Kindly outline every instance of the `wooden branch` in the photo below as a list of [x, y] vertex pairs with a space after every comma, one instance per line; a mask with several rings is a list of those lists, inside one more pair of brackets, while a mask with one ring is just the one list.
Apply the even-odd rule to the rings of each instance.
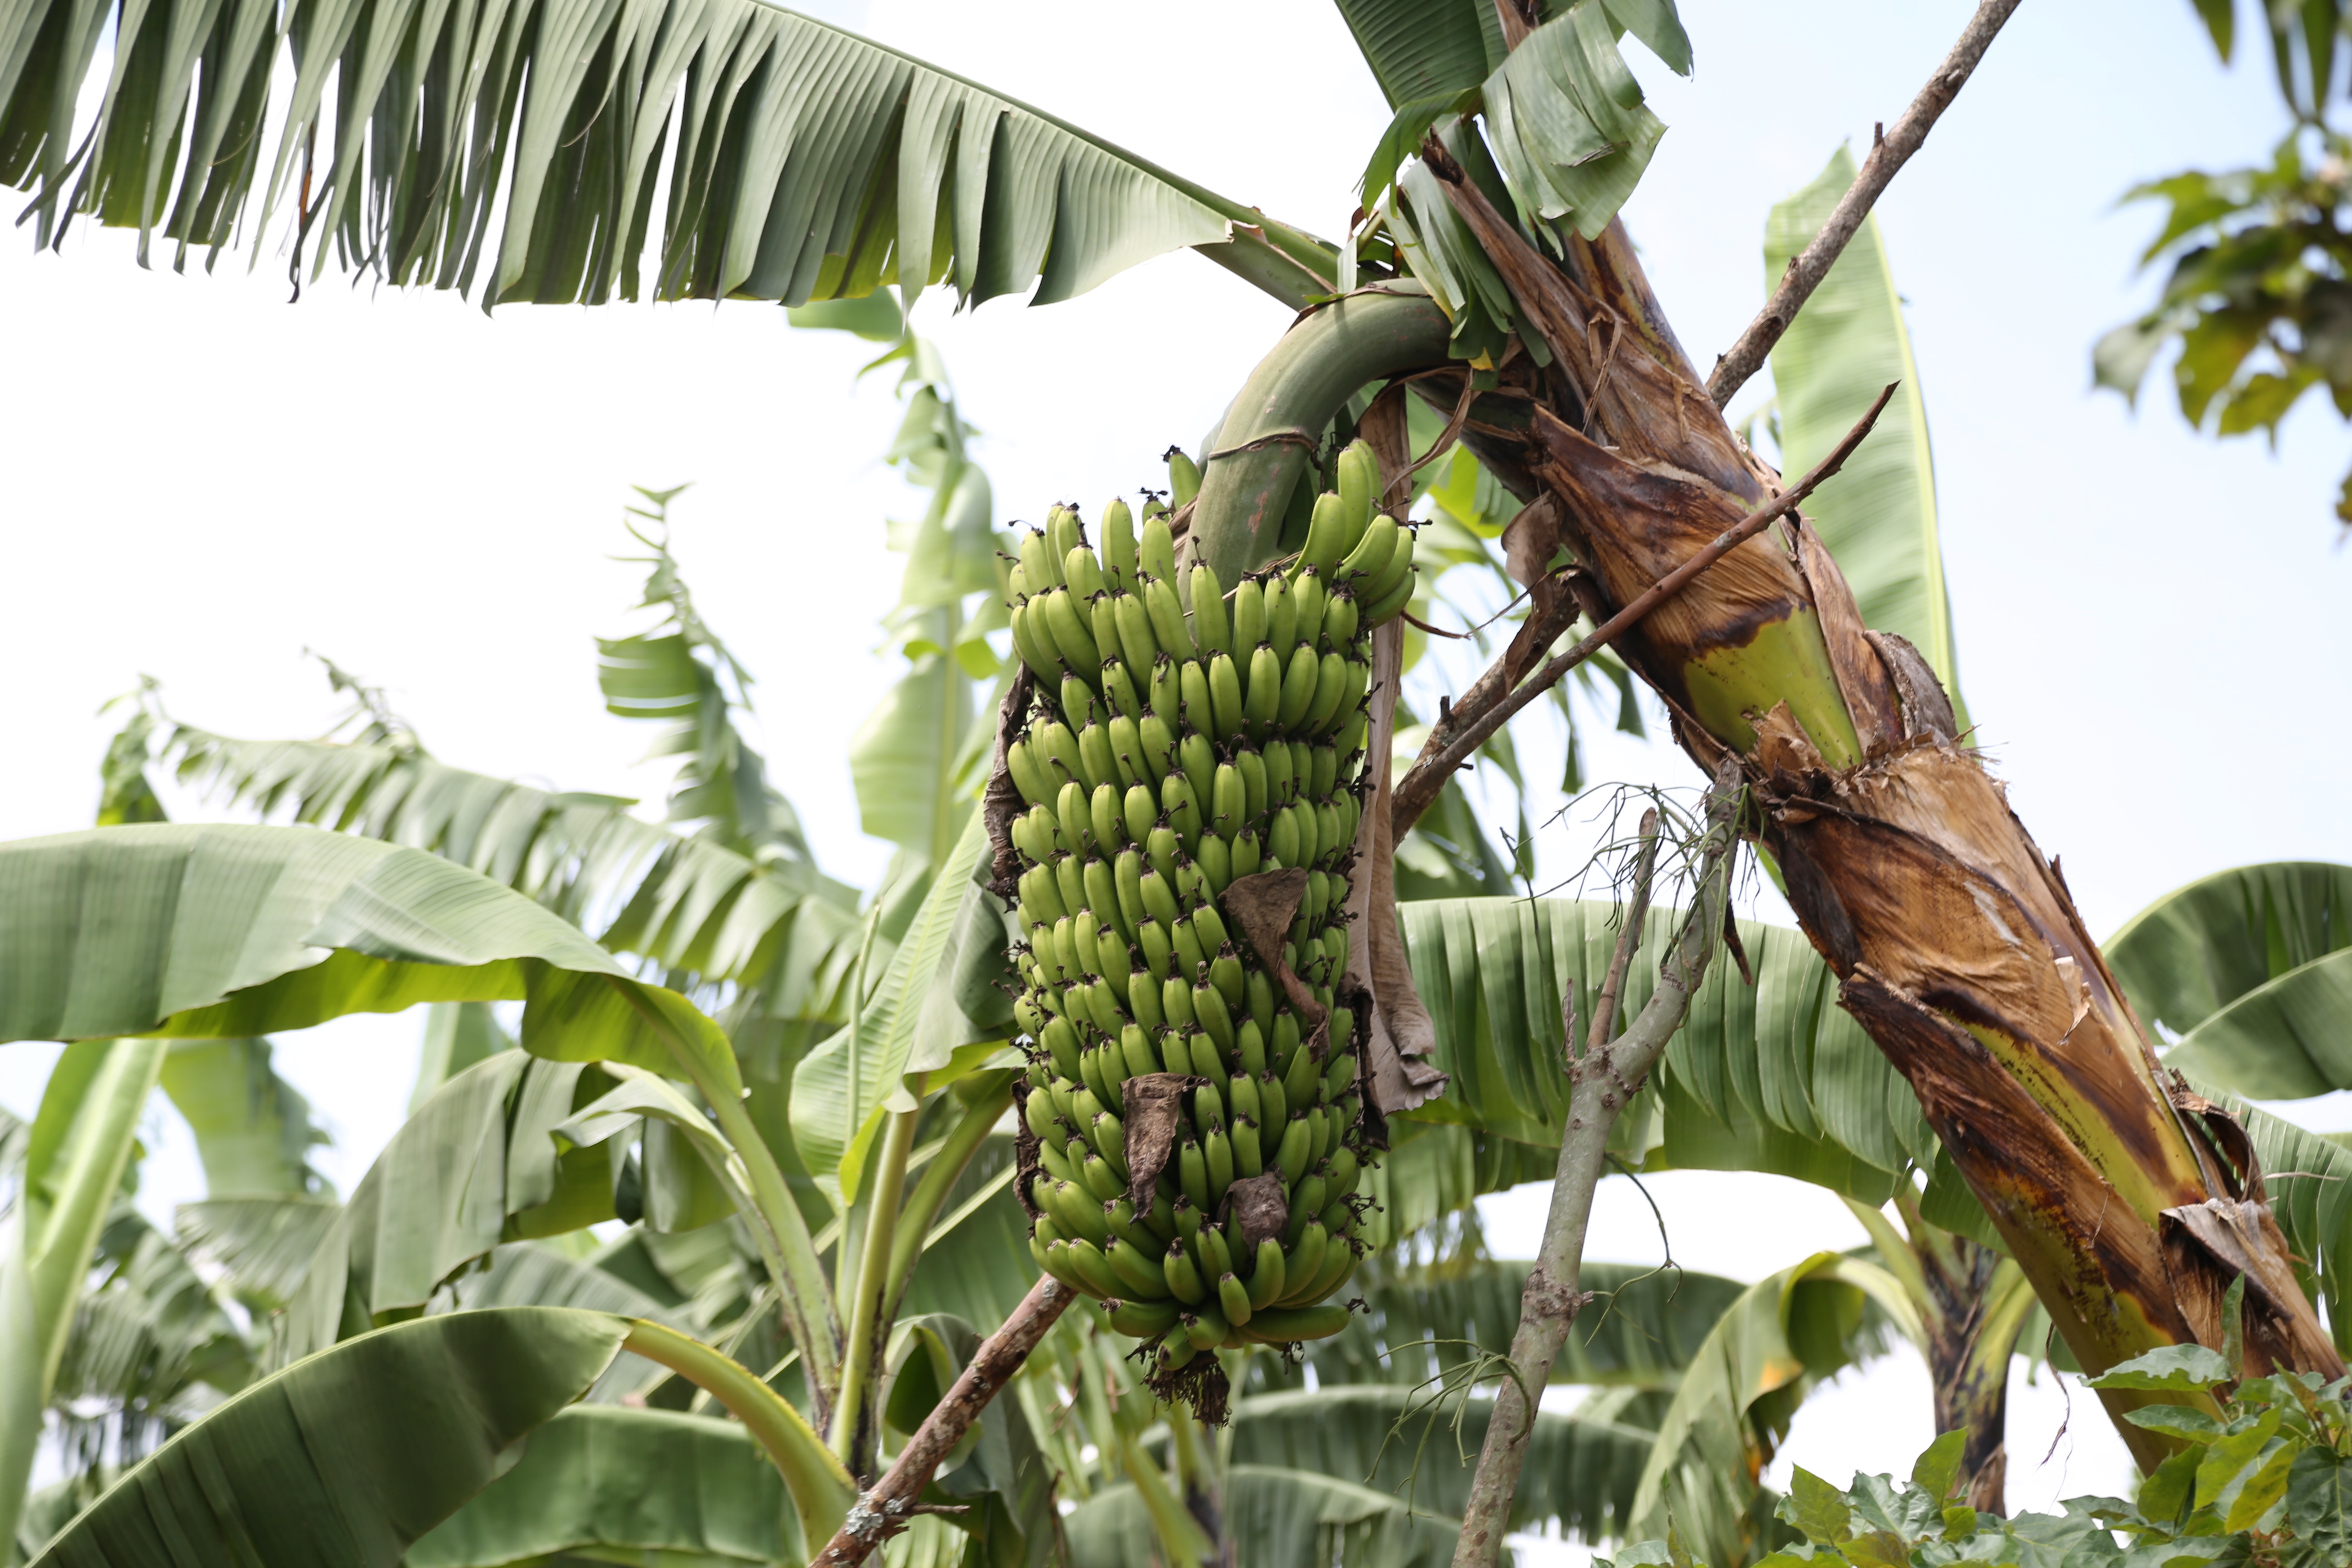
[[997, 1331], [984, 1342], [879, 1482], [861, 1494], [835, 1537], [812, 1562], [812, 1568], [844, 1568], [865, 1561], [914, 1513], [924, 1510], [918, 1500], [939, 1464], [1020, 1367], [1076, 1294], [1048, 1277], [1041, 1279]]
[[1451, 710], [1458, 728], [1451, 732], [1435, 731], [1391, 796], [1391, 833], [1400, 840], [1435, 798], [1446, 781], [1510, 718], [1575, 668], [1639, 622], [1742, 542], [1792, 509], [1839, 469], [1866, 437], [1899, 384], [1889, 384], [1840, 444], [1797, 484], [1748, 515], [1665, 575], [1568, 651], [1556, 658], [1515, 689], [1496, 697], [1474, 717], [1464, 718], [1467, 702]]
[[1791, 262], [1766, 306], [1717, 363], [1707, 382], [1708, 394], [1719, 410], [1753, 376], [1858, 229], [1874, 204], [1959, 91], [1999, 30], [2017, 7], [2020, 0], [1983, 0], [1959, 38], [1900, 119], [1875, 137], [1871, 153], [1821, 232]]
[[[1509, 1349], [1510, 1373], [1498, 1386], [1453, 1558], [1454, 1568], [1496, 1568], [1535, 1425], [1535, 1395], [1544, 1387], [1575, 1315], [1589, 1298], [1580, 1291], [1580, 1263], [1596, 1184], [1605, 1171], [1611, 1129], [1681, 1026], [1706, 970], [1722, 924], [1743, 788], [1739, 761], [1728, 757], [1717, 773], [1707, 801], [1693, 904], [1678, 941], [1660, 966], [1659, 984], [1622, 1036], [1604, 1042], [1614, 997], [1597, 1008], [1591, 1046], [1567, 1065], [1572, 1089], [1543, 1239], [1522, 1294], [1521, 1315]], [[1638, 942], [1658, 848], [1654, 813], [1645, 819], [1632, 898], [1611, 971], [1612, 983], [1620, 982]], [[1563, 1001], [1564, 1028], [1572, 1007], [1572, 992]]]

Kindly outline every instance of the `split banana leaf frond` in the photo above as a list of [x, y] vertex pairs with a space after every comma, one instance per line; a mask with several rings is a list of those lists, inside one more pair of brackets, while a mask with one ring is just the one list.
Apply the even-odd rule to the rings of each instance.
[[[818, 300], [947, 283], [966, 304], [1032, 289], [1039, 303], [1068, 299], [1165, 250], [1225, 242], [1230, 220], [1262, 225], [1260, 216], [1049, 115], [898, 52], [760, 0], [15, 0], [0, 9], [0, 180], [27, 189], [41, 243], [60, 241], [75, 214], [141, 231], [142, 260], [160, 232], [177, 264], [249, 237], [257, 258], [293, 231], [296, 276], [337, 263], [402, 284], [476, 290], [485, 303], [695, 298]], [[91, 87], [103, 87], [94, 118], [78, 111]]]

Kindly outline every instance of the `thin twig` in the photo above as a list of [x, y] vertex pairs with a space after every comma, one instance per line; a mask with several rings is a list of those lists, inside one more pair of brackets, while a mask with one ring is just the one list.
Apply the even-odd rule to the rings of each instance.
[[915, 1512], [922, 1510], [917, 1500], [940, 1461], [1013, 1374], [1073, 1300], [1076, 1292], [1048, 1277], [1041, 1279], [997, 1331], [981, 1345], [971, 1361], [915, 1434], [880, 1481], [861, 1495], [834, 1538], [813, 1561], [812, 1568], [845, 1568], [865, 1561]]
[[1710, 374], [1706, 390], [1719, 410], [1755, 374], [1858, 229], [1874, 204], [1959, 91], [1999, 30], [2017, 7], [2020, 0], [1984, 0], [1960, 37], [1902, 117], [1874, 138], [1873, 149], [1819, 235], [1791, 262], [1769, 301]]
[[1640, 942], [1650, 900], [1655, 863], [1659, 848], [1658, 812], [1653, 807], [1645, 811], [1639, 828], [1639, 842], [1632, 892], [1617, 943], [1597, 1002], [1587, 1041], [1586, 1055], [1596, 1056], [1609, 1042], [1615, 1020], [1623, 983]]
[[1628, 604], [1597, 629], [1475, 717], [1463, 719], [1461, 707], [1453, 710], [1462, 728], [1433, 755], [1427, 745], [1392, 795], [1391, 832], [1400, 840], [1454, 772], [1465, 763], [1482, 744], [1528, 703], [1685, 587], [1729, 552], [1798, 505], [1822, 482], [1836, 473], [1865, 437], [1899, 384], [1889, 384], [1841, 443], [1797, 484], [1733, 525]]
[[[1570, 1067], [1570, 1094], [1551, 1199], [1537, 1262], [1528, 1274], [1508, 1357], [1513, 1374], [1496, 1394], [1465, 1508], [1453, 1562], [1455, 1568], [1496, 1568], [1538, 1411], [1526, 1391], [1545, 1387], [1577, 1313], [1591, 1298], [1580, 1290], [1580, 1266], [1595, 1189], [1607, 1166], [1610, 1131], [1683, 1023], [1713, 951], [1727, 894], [1744, 792], [1738, 759], [1727, 756], [1712, 783], [1696, 851], [1697, 868], [1691, 910], [1672, 949], [1661, 963], [1656, 989], [1623, 1033], [1591, 1047]], [[1654, 813], [1646, 818], [1629, 918], [1646, 907], [1658, 844]], [[1630, 961], [1638, 918], [1630, 918], [1612, 973], [1621, 983], [1620, 964]], [[1603, 1007], [1591, 1038], [1603, 1041], [1613, 1008]]]

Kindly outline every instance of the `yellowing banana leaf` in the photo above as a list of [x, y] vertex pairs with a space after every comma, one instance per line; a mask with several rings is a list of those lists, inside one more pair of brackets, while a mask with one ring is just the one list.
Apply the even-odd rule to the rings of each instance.
[[742, 1425], [667, 1411], [582, 1404], [562, 1411], [531, 1434], [519, 1462], [408, 1548], [405, 1568], [496, 1568], [565, 1553], [612, 1560], [659, 1562], [676, 1568], [719, 1568], [724, 1564], [799, 1563], [808, 1555], [781, 1477]]
[[2299, 1099], [2352, 1086], [2352, 867], [2288, 861], [2238, 868], [2200, 879], [2165, 896], [2132, 918], [2104, 947], [2104, 956], [2144, 1021], [2180, 1037], [2166, 1059], [2183, 1070], [2242, 1094], [2267, 1099]]
[[[1940, 553], [1934, 471], [1920, 380], [1877, 220], [1869, 216], [1771, 353], [1783, 468], [1790, 474], [1803, 473], [1829, 455], [1891, 381], [1901, 384], [1866, 440], [1803, 508], [1846, 576], [1867, 626], [1902, 636], [1917, 648], [1939, 676], [1965, 728], [1951, 615]], [[1771, 209], [1765, 247], [1766, 289], [1776, 287], [1790, 259], [1815, 237], [1856, 174], [1851, 154], [1843, 145], [1816, 180]]]
[[271, 1068], [271, 1042], [262, 1037], [238, 1037], [226, 1039], [175, 1042], [163, 1062], [160, 1083], [194, 1135], [210, 1195], [310, 1192], [320, 1183], [307, 1163], [310, 1148], [329, 1142], [326, 1134], [311, 1123], [306, 1100]]
[[[245, 224], [260, 256], [299, 219], [318, 273], [331, 258], [397, 283], [482, 289], [484, 303], [656, 298], [820, 300], [947, 282], [968, 304], [1035, 287], [1039, 301], [1062, 300], [1162, 251], [1223, 241], [1228, 219], [1255, 223], [1257, 215], [1051, 116], [831, 26], [756, 0], [667, 0], [647, 5], [436, 5], [422, 0], [224, 0], [192, 11], [84, 0], [19, 0], [0, 17], [0, 122], [10, 126], [0, 180], [37, 190], [41, 243], [59, 242], [74, 212], [141, 231], [142, 260], [155, 229], [186, 252], [226, 248]], [[112, 65], [94, 121], [77, 115], [107, 31]]]
[[279, 1568], [393, 1568], [406, 1549], [499, 1474], [515, 1443], [580, 1396], [614, 1359], [630, 1328], [625, 1319], [552, 1308], [512, 1308], [429, 1318], [368, 1333], [257, 1383], [171, 1439], [71, 1522], [36, 1561], [47, 1568], [112, 1568], [164, 1562], [190, 1568], [266, 1563]]
[[950, 855], [942, 862], [880, 977], [858, 1004], [850, 1023], [808, 1054], [795, 1068], [790, 1110], [793, 1142], [820, 1184], [838, 1193], [843, 1203], [854, 1202], [868, 1149], [886, 1109], [912, 1109], [906, 1081], [920, 1077], [926, 1088], [937, 1088], [986, 1058], [1010, 1034], [1009, 1004], [985, 983], [1001, 970], [1006, 934], [1002, 905], [986, 891], [989, 847], [984, 823], [974, 811]]
[[0, 845], [0, 1039], [81, 1038], [135, 1034], [212, 1039], [303, 1027], [355, 1011], [396, 1011], [424, 1001], [524, 999], [523, 1045], [535, 1054], [567, 1060], [614, 1059], [679, 1077], [691, 1068], [723, 1089], [740, 1089], [733, 1056], [716, 1026], [677, 994], [642, 983], [573, 927], [514, 891], [424, 851], [295, 827], [155, 825], [103, 828]]

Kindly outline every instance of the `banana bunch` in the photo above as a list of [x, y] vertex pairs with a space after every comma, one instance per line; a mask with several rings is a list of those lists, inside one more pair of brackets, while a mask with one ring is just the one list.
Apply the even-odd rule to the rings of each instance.
[[[1339, 457], [1337, 490], [1318, 497], [1305, 546], [1292, 562], [1225, 590], [1205, 563], [1178, 571], [1165, 508], [1150, 506], [1140, 530], [1122, 501], [1105, 509], [1098, 554], [1066, 507], [1024, 539], [1010, 583], [1012, 636], [1039, 695], [1007, 763], [1027, 807], [1010, 828], [1021, 861], [1018, 1018], [1033, 1043], [1022, 1113], [1038, 1142], [1032, 1250], [1044, 1270], [1110, 1305], [1115, 1328], [1158, 1343], [1165, 1370], [1216, 1347], [1326, 1337], [1345, 1326], [1345, 1309], [1322, 1303], [1351, 1274], [1360, 1249], [1356, 1020], [1334, 995], [1347, 964], [1349, 868], [1363, 802], [1370, 628], [1401, 611], [1414, 590], [1412, 531], [1374, 511], [1378, 463], [1360, 441]], [[1307, 873], [1276, 972], [1221, 902], [1236, 879], [1291, 868]], [[1142, 1104], [1153, 1120], [1139, 1146], [1127, 1126]]]

